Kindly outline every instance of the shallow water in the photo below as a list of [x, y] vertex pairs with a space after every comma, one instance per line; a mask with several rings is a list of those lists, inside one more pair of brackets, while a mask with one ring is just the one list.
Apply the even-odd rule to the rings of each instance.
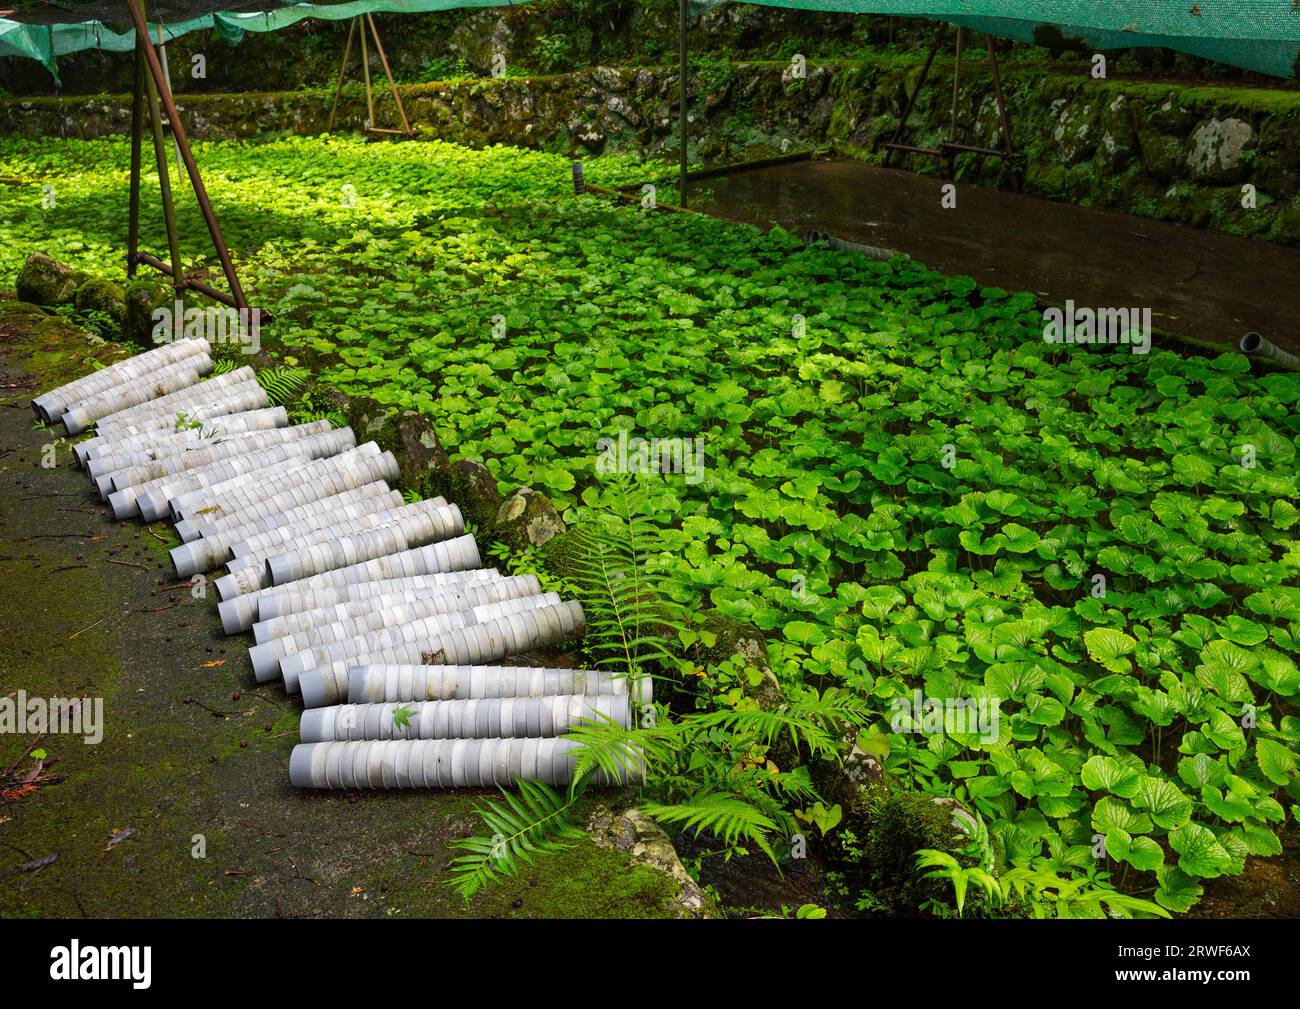
[[1247, 330], [1256, 330], [1282, 348], [1300, 353], [1300, 249], [1012, 194], [982, 187], [959, 185], [955, 210], [940, 206], [941, 178], [843, 160], [830, 159], [791, 163], [698, 181], [692, 188], [690, 206], [716, 215], [764, 226], [776, 223], [800, 233], [811, 227], [848, 240], [896, 249], [944, 272], [969, 275], [984, 285], [1037, 292], [1050, 301], [1092, 308], [1152, 308], [1154, 327], [1198, 340], [1233, 345]]

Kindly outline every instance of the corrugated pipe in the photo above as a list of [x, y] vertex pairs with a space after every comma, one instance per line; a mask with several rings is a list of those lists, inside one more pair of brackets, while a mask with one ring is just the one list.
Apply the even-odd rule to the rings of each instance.
[[78, 401], [120, 385], [128, 384], [163, 367], [191, 357], [210, 357], [211, 347], [206, 339], [179, 341], [147, 351], [107, 366], [49, 391], [32, 400], [32, 407], [39, 419], [48, 423], [57, 423], [66, 410]]
[[[300, 741], [304, 743], [342, 741], [404, 739], [442, 739], [543, 738], [560, 736], [583, 724], [616, 724], [624, 728], [632, 728], [631, 707], [625, 695], [556, 695], [539, 697], [501, 698], [416, 702], [409, 703], [346, 704], [305, 710], [300, 719]], [[399, 726], [393, 713], [400, 708], [409, 716]]]
[[138, 451], [118, 456], [112, 455], [90, 462], [90, 474], [102, 496], [115, 490], [131, 487], [204, 466], [245, 453], [304, 440], [331, 431], [333, 427], [327, 419], [306, 424], [239, 434], [218, 440], [212, 440], [181, 446], [179, 450], [163, 452]]
[[234, 571], [255, 565], [263, 568], [269, 558], [284, 553], [290, 548], [304, 548], [309, 545], [327, 542], [386, 526], [417, 515], [434, 513], [448, 504], [442, 496], [407, 504], [396, 491], [397, 502], [379, 510], [336, 509], [308, 526], [297, 528], [280, 527], [250, 536], [232, 545], [230, 570]]
[[[368, 442], [328, 460], [316, 461], [311, 464], [314, 468], [306, 480], [292, 481], [289, 485], [253, 501], [240, 501], [232, 512], [220, 501], [177, 522], [176, 530], [183, 542], [219, 535], [223, 536], [242, 529], [259, 530], [273, 527], [284, 514], [367, 485], [394, 479], [399, 470], [392, 453], [381, 453], [376, 443]], [[346, 479], [338, 479], [339, 473], [347, 473]]]
[[444, 611], [421, 616], [403, 607], [377, 629], [349, 635], [338, 625], [314, 629], [253, 646], [249, 652], [259, 683], [282, 677], [288, 692], [297, 693], [299, 675], [303, 670], [335, 663], [344, 663], [344, 671], [352, 658], [409, 642], [433, 639], [447, 631], [507, 617], [514, 614], [556, 606], [562, 603], [558, 593], [545, 593], [485, 604], [465, 610]]
[[[381, 620], [385, 622], [360, 627], [351, 633], [363, 633], [387, 624], [385, 614], [389, 607], [400, 607], [418, 604], [429, 607], [424, 615], [470, 608], [494, 602], [540, 594], [542, 590], [537, 576], [519, 575], [476, 583], [459, 584], [432, 591], [426, 587], [415, 587], [383, 592], [353, 601], [296, 612], [256, 622], [252, 627], [254, 642], [261, 644], [323, 626], [364, 620], [369, 621]], [[371, 586], [393, 584], [386, 582], [372, 582]]]
[[[387, 483], [380, 481], [306, 504], [274, 518], [283, 522], [271, 530], [289, 536], [295, 532], [318, 528], [321, 524], [330, 522], [346, 508], [356, 514], [384, 512], [402, 503], [401, 493], [387, 488]], [[171, 549], [170, 556], [178, 576], [184, 578], [210, 570], [233, 558], [232, 550], [235, 544], [246, 542], [245, 537], [257, 534], [257, 527], [246, 525], [232, 527], [228, 533], [198, 538]]]
[[1293, 371], [1300, 370], [1300, 357], [1283, 350], [1274, 345], [1260, 334], [1252, 331], [1244, 335], [1239, 342], [1239, 349], [1248, 355], [1270, 361], [1282, 368]]
[[249, 630], [252, 625], [260, 620], [368, 598], [376, 592], [396, 591], [408, 589], [442, 591], [447, 587], [498, 580], [503, 576], [495, 569], [478, 568], [477, 548], [473, 551], [474, 563], [457, 569], [412, 575], [400, 574], [396, 576], [376, 574], [349, 582], [332, 580], [335, 571], [285, 586], [269, 588], [221, 603], [218, 608], [227, 634], [234, 634]]
[[130, 383], [115, 387], [93, 398], [80, 401], [61, 416], [60, 420], [69, 435], [78, 435], [101, 419], [147, 402], [154, 401], [199, 384], [200, 376], [212, 370], [211, 358], [201, 357], [170, 365]]
[[[500, 697], [534, 697], [563, 694], [610, 695], [629, 694], [630, 677], [602, 670], [510, 666], [457, 665], [357, 665], [349, 668], [346, 701], [355, 704], [391, 702], [454, 700]], [[652, 679], [647, 675], [639, 678], [634, 693], [637, 704], [647, 704], [653, 701]]]
[[92, 462], [152, 448], [165, 452], [173, 446], [192, 445], [203, 441], [216, 440], [238, 434], [282, 428], [288, 425], [287, 411], [281, 406], [240, 412], [214, 418], [179, 430], [162, 428], [113, 440], [97, 437], [73, 446], [79, 466], [86, 470]]
[[[555, 786], [567, 785], [573, 772], [580, 744], [561, 738], [521, 739], [392, 740], [296, 744], [290, 760], [290, 780], [293, 787], [341, 789], [370, 788], [512, 787], [517, 779], [540, 781]], [[644, 766], [622, 774], [618, 785], [644, 781]], [[602, 772], [594, 777], [597, 784], [610, 784]]]
[[211, 493], [183, 502], [178, 500], [169, 503], [173, 519], [191, 519], [200, 514], [213, 518], [244, 514], [249, 517], [266, 513], [258, 510], [258, 502], [264, 503], [295, 487], [304, 486], [303, 501], [323, 498], [379, 480], [395, 480], [401, 471], [392, 452], [379, 452], [377, 444], [370, 442], [331, 458], [317, 459], [305, 465], [278, 475], [269, 475], [253, 488], [212, 489]]
[[299, 683], [305, 707], [316, 707], [336, 703], [346, 694], [348, 687], [348, 670], [351, 666], [419, 663], [432, 665], [487, 664], [495, 663], [506, 657], [557, 644], [580, 632], [584, 625], [584, 615], [579, 602], [568, 601], [555, 606], [543, 607], [447, 631], [433, 639], [394, 646], [299, 672]]
[[406, 518], [386, 526], [272, 556], [260, 567], [249, 567], [234, 571], [215, 583], [219, 596], [223, 600], [271, 586], [276, 586], [428, 544], [450, 539], [464, 531], [463, 518], [457, 506], [448, 505]]
[[[269, 407], [269, 398], [265, 390], [256, 382], [247, 382], [225, 391], [223, 398], [206, 403], [185, 413], [186, 422], [194, 422]], [[179, 411], [164, 413], [131, 420], [111, 427], [106, 427], [96, 436], [79, 443], [74, 449], [83, 450], [93, 446], [108, 443], [121, 438], [155, 432], [169, 432], [178, 430]]]
[[833, 250], [857, 253], [871, 259], [885, 261], [897, 256], [908, 260], [907, 255], [896, 250], [843, 240], [820, 231], [810, 229], [804, 233], [803, 240], [808, 245], [823, 243]]
[[299, 468], [313, 459], [332, 456], [354, 445], [355, 438], [350, 428], [318, 433], [295, 441], [225, 458], [201, 467], [145, 481], [136, 485], [124, 487], [110, 494], [108, 499], [116, 519], [122, 519], [138, 514], [149, 522], [167, 516], [169, 502], [179, 495], [192, 494], [239, 479], [261, 482], [263, 471], [269, 476]]
[[[166, 395], [144, 401], [101, 417], [96, 423], [96, 435], [112, 438], [123, 429], [156, 417], [166, 417], [175, 422], [179, 414], [188, 415], [200, 406], [219, 401], [231, 395], [232, 390], [243, 391], [244, 387], [257, 384], [251, 367], [246, 366], [170, 392]], [[270, 405], [268, 398], [256, 404], [261, 408]]]

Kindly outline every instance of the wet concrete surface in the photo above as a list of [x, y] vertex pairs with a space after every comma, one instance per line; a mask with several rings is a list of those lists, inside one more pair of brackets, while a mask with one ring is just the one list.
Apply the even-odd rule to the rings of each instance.
[[1246, 331], [1256, 330], [1285, 350], [1300, 351], [1300, 250], [1126, 215], [1062, 204], [977, 186], [958, 185], [955, 209], [941, 207], [942, 178], [836, 159], [791, 163], [702, 180], [692, 185], [691, 208], [764, 227], [776, 223], [799, 234], [810, 227], [847, 240], [895, 249], [941, 271], [971, 276], [983, 285], [1031, 291], [1056, 304], [1072, 299], [1079, 307], [1152, 308], [1154, 327], [1199, 341], [1234, 345]]

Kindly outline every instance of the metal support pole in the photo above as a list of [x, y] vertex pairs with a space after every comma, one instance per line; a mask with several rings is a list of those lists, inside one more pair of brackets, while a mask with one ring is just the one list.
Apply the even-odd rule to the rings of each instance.
[[[909, 97], [896, 129], [892, 142], [896, 144], [900, 142], [905, 131], [907, 123], [920, 92], [928, 76], [930, 70], [947, 30], [947, 23], [941, 23], [936, 33], [935, 37], [921, 71], [915, 87]], [[894, 149], [887, 147], [884, 162], [887, 167], [891, 163]]]
[[679, 205], [683, 208], [688, 207], [687, 184], [688, 160], [688, 90], [687, 69], [688, 47], [687, 29], [688, 25], [688, 0], [680, 0], [679, 17], [679, 117], [680, 144], [679, 187], [680, 196]]
[[[167, 91], [171, 91], [169, 68], [164, 40], [164, 29], [160, 23], [157, 27], [158, 43], [158, 52], [164, 76], [167, 80]], [[184, 177], [183, 163], [180, 153], [179, 146], [175, 145], [174, 135], [173, 142], [177, 175], [177, 183], [180, 184]]]
[[351, 20], [333, 100], [327, 123], [327, 132], [332, 132], [336, 113], [341, 94], [341, 90], [348, 62], [357, 25], [357, 17]]
[[373, 103], [369, 66], [368, 49], [365, 30], [363, 25], [360, 35], [363, 71], [367, 108], [367, 120], [364, 128], [369, 129], [375, 126]]
[[237, 307], [247, 309], [248, 305], [237, 276], [208, 195], [192, 153], [185, 129], [166, 83], [157, 55], [149, 43], [149, 34], [141, 0], [127, 0], [138, 40], [143, 40], [142, 50], [149, 73], [155, 83], [155, 89], [172, 125], [173, 134], [186, 168], [188, 176]]
[[1007, 112], [1004, 92], [1002, 86], [998, 61], [996, 54], [993, 35], [986, 35], [988, 53], [998, 108], [1002, 133], [1002, 148], [1005, 153], [1005, 160], [1012, 165], [1010, 172], [1013, 191], [1018, 194], [1021, 190], [1021, 181], [1014, 164], [1009, 162], [1014, 153], [1014, 146], [1009, 117]]
[[[147, 79], [146, 83], [150, 122], [167, 240], [174, 288], [179, 300], [184, 290], [184, 277], [174, 205], [172, 198], [170, 176], [161, 116], [158, 85], [154, 79]], [[150, 48], [147, 32], [143, 44], [146, 50]]]
[[134, 52], [134, 77], [132, 111], [130, 188], [129, 203], [127, 273], [129, 278], [136, 277], [139, 248], [139, 220], [145, 79], [144, 58], [141, 49], [141, 41], [137, 36]]
[[[395, 102], [404, 133], [409, 135], [411, 131], [404, 109], [379, 36], [371, 14], [367, 12], [364, 16], [373, 36], [377, 50]], [[372, 121], [371, 126], [375, 126]]]

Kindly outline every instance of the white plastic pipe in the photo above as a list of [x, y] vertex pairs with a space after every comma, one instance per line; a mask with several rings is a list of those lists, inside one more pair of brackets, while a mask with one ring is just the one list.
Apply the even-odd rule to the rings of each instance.
[[[242, 393], [257, 385], [250, 367], [243, 367], [170, 392], [166, 395], [153, 398], [124, 409], [119, 409], [96, 420], [96, 435], [114, 438], [124, 429], [159, 418], [169, 418], [174, 426], [182, 414], [187, 420], [192, 412], [205, 405], [223, 400], [235, 392]], [[262, 408], [270, 405], [263, 389], [263, 399], [255, 405]]]
[[[98, 483], [105, 477], [118, 481], [121, 486], [128, 486], [183, 469], [203, 452], [210, 462], [227, 455], [291, 441], [331, 430], [332, 426], [327, 419], [308, 423], [215, 435], [200, 439], [178, 440], [157, 439], [151, 444], [123, 451], [110, 453], [89, 460], [86, 467], [87, 474]], [[154, 473], [146, 472], [152, 466]]]
[[79, 464], [85, 469], [94, 461], [144, 449], [156, 448], [164, 451], [175, 445], [186, 445], [243, 433], [281, 428], [288, 425], [287, 411], [281, 406], [269, 408], [245, 411], [209, 419], [193, 427], [187, 425], [179, 430], [172, 426], [114, 440], [95, 438], [77, 444], [74, 449]]
[[519, 655], [534, 649], [554, 645], [581, 631], [585, 621], [582, 607], [575, 601], [567, 601], [555, 606], [543, 607], [446, 631], [434, 639], [406, 643], [299, 671], [299, 684], [305, 707], [316, 707], [336, 703], [346, 694], [348, 687], [348, 669], [352, 666], [420, 663], [431, 665], [490, 664], [512, 655]]
[[191, 519], [197, 515], [205, 515], [209, 518], [245, 514], [249, 517], [266, 512], [256, 510], [258, 506], [289, 490], [302, 488], [301, 502], [323, 498], [379, 480], [394, 480], [401, 471], [391, 451], [378, 454], [378, 447], [371, 442], [331, 458], [323, 458], [275, 476], [270, 475], [253, 488], [215, 488], [198, 500], [170, 503], [173, 519]]
[[[540, 582], [535, 575], [521, 575], [480, 582], [451, 585], [440, 591], [432, 591], [428, 588], [406, 588], [388, 592], [378, 592], [357, 600], [288, 614], [256, 622], [252, 627], [254, 641], [259, 644], [319, 627], [365, 620], [385, 620], [385, 614], [389, 607], [418, 605], [428, 607], [427, 615], [478, 606], [507, 599], [541, 594]], [[353, 633], [362, 633], [386, 624], [375, 623]], [[391, 583], [377, 582], [368, 585], [386, 585]]]
[[84, 451], [94, 446], [111, 442], [120, 438], [155, 432], [178, 431], [179, 414], [184, 413], [187, 422], [202, 421], [269, 407], [269, 398], [265, 390], [256, 382], [246, 382], [224, 391], [221, 397], [186, 411], [165, 411], [103, 428], [96, 436], [79, 443], [73, 448]]
[[[232, 512], [220, 502], [209, 508], [194, 512], [176, 523], [176, 530], [184, 543], [201, 537], [224, 536], [246, 529], [259, 531], [278, 524], [277, 517], [359, 488], [374, 484], [385, 484], [399, 473], [396, 459], [389, 453], [381, 453], [375, 443], [369, 442], [326, 461], [318, 461], [312, 464], [314, 468], [305, 480], [290, 481], [289, 486], [251, 502], [241, 502], [239, 508]], [[370, 474], [370, 479], [358, 482], [333, 480], [328, 474], [351, 469], [362, 475]]]
[[[390, 665], [355, 665], [349, 669], [346, 701], [353, 704], [509, 697], [533, 697], [562, 694], [629, 694], [630, 678], [614, 671], [518, 666], [454, 665]], [[652, 679], [646, 674], [636, 684], [635, 699], [639, 706], [653, 701]]]
[[[255, 564], [264, 565], [266, 560], [290, 549], [335, 539], [388, 525], [406, 518], [422, 514], [429, 514], [447, 506], [445, 499], [438, 497], [407, 504], [398, 492], [394, 492], [397, 499], [395, 504], [380, 510], [352, 512], [347, 509], [333, 510], [310, 526], [293, 528], [280, 527], [254, 534], [232, 545], [231, 552], [238, 564], [231, 563], [232, 570]], [[312, 534], [306, 537], [299, 535], [308, 530]]]
[[313, 459], [332, 456], [354, 444], [355, 439], [350, 428], [316, 434], [290, 443], [271, 446], [217, 461], [198, 468], [164, 476], [116, 491], [108, 496], [115, 518], [122, 519], [138, 514], [149, 522], [168, 515], [168, 503], [178, 495], [203, 493], [206, 489], [237, 479], [247, 483], [262, 483], [278, 475], [305, 465]]
[[559, 593], [546, 593], [489, 603], [463, 610], [442, 611], [420, 616], [415, 607], [393, 607], [388, 623], [381, 621], [377, 628], [352, 634], [337, 626], [320, 627], [252, 646], [249, 651], [257, 679], [263, 683], [282, 675], [288, 692], [297, 693], [299, 676], [303, 670], [333, 663], [344, 663], [345, 667], [352, 658], [409, 642], [433, 639], [447, 631], [527, 611], [561, 604]]
[[[316, 528], [321, 524], [331, 522], [344, 508], [359, 513], [385, 511], [403, 503], [400, 492], [388, 489], [386, 482], [379, 481], [301, 506], [274, 518], [285, 520], [282, 524], [272, 528], [270, 532], [282, 532], [285, 536]], [[257, 534], [255, 526], [244, 525], [232, 528], [227, 533], [198, 538], [171, 549], [170, 555], [178, 577], [185, 578], [199, 572], [210, 570], [231, 559], [233, 544], [247, 542], [243, 537]]]
[[[543, 738], [560, 736], [583, 724], [616, 724], [624, 728], [633, 727], [628, 695], [554, 695], [538, 697], [497, 698], [399, 703], [345, 704], [305, 710], [300, 719], [300, 742], [307, 743], [355, 740], [493, 738]], [[394, 713], [400, 710], [405, 717], [400, 725]]]
[[416, 547], [451, 539], [463, 531], [464, 521], [456, 505], [447, 505], [368, 531], [312, 545], [300, 550], [282, 553], [268, 558], [262, 567], [244, 567], [215, 582], [220, 599], [226, 599], [267, 587], [281, 585], [333, 570], [392, 555]]
[[[517, 779], [538, 781], [555, 786], [567, 785], [573, 772], [580, 744], [560, 738], [515, 738], [511, 739], [393, 740], [296, 744], [290, 760], [290, 782], [294, 787], [341, 789], [372, 788], [422, 788], [512, 786]], [[644, 780], [644, 766], [621, 775], [620, 784]], [[602, 774], [596, 774], [596, 784], [611, 784]]]
[[173, 408], [184, 410], [188, 404], [195, 406], [220, 399], [224, 392], [256, 382], [254, 370], [249, 366], [245, 366], [210, 378], [189, 388], [176, 391], [155, 400], [149, 400], [121, 410], [103, 418], [97, 434], [105, 434], [108, 429], [135, 422], [149, 416], [169, 413]]
[[[218, 608], [226, 634], [234, 634], [248, 630], [258, 620], [364, 599], [377, 592], [424, 588], [432, 592], [441, 591], [447, 587], [497, 580], [502, 577], [498, 570], [477, 567], [479, 561], [476, 546], [472, 552], [473, 562], [463, 567], [444, 571], [394, 576], [379, 574], [349, 582], [331, 580], [332, 572], [285, 586], [273, 587], [220, 603]], [[471, 542], [473, 537], [461, 537]]]
[[211, 347], [206, 339], [186, 340], [174, 342], [133, 356], [90, 373], [38, 396], [31, 403], [39, 419], [48, 422], [57, 422], [65, 411], [79, 399], [128, 383], [164, 367], [190, 357], [210, 357]]
[[101, 419], [144, 403], [161, 399], [199, 384], [200, 376], [212, 368], [211, 358], [191, 358], [138, 379], [132, 383], [115, 387], [91, 399], [82, 400], [61, 415], [60, 419], [69, 435], [78, 435]]

